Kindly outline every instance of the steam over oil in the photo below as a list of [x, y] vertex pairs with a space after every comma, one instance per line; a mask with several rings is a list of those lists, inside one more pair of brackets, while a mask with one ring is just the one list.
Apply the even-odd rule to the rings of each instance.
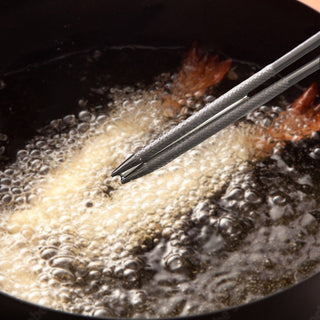
[[[298, 142], [288, 142], [273, 149], [269, 154], [257, 147], [262, 127], [266, 127], [284, 110], [284, 106], [262, 107], [242, 121], [229, 127], [161, 169], [140, 179], [121, 186], [118, 178], [110, 178], [111, 171], [127, 157], [214, 97], [210, 91], [201, 98], [193, 96], [184, 97], [182, 110], [167, 109], [163, 92], [171, 90], [177, 75], [162, 74], [151, 87], [140, 84], [123, 88], [113, 87], [100, 89], [111, 101], [108, 111], [90, 110], [90, 106], [82, 106], [82, 111], [53, 120], [17, 152], [15, 161], [6, 164], [1, 172], [0, 277], [0, 289], [19, 298], [64, 311], [104, 317], [161, 317], [203, 313], [251, 301], [292, 284], [320, 270], [319, 193], [319, 176], [320, 143], [317, 134]], [[229, 71], [227, 82], [234, 77], [234, 72]]]

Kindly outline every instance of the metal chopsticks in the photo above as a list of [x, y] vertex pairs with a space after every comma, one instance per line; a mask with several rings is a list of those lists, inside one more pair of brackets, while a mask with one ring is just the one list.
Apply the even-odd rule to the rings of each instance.
[[309, 52], [320, 46], [320, 31], [274, 62], [264, 68], [226, 93], [209, 104], [204, 108], [131, 156], [117, 168], [112, 172], [112, 176], [120, 174], [122, 183], [125, 183], [149, 173], [163, 166], [188, 150], [195, 146], [254, 109], [267, 102], [304, 78], [316, 71], [320, 69], [320, 56], [252, 97], [247, 97], [248, 93]]

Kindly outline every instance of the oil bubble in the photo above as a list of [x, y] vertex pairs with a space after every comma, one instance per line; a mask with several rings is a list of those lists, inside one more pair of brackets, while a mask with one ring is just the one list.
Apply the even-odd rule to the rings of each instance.
[[74, 276], [71, 272], [64, 269], [54, 268], [54, 269], [51, 273], [54, 279], [58, 280], [60, 282], [65, 283], [69, 283], [73, 281], [74, 281]]

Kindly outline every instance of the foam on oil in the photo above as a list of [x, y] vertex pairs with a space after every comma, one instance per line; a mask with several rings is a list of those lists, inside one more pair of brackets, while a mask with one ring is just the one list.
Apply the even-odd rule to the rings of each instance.
[[[138, 147], [150, 140], [150, 129], [154, 129], [154, 135], [159, 134], [167, 119], [162, 116], [161, 101], [152, 99], [146, 91], [140, 103], [127, 102], [116, 110], [101, 125], [91, 124], [95, 129], [93, 136], [85, 140], [80, 149], [76, 149], [62, 164], [48, 173], [37, 192], [37, 197], [30, 205], [15, 206], [7, 219], [2, 222], [2, 243], [7, 243], [0, 250], [2, 265], [0, 271], [3, 276], [1, 284], [3, 290], [21, 298], [37, 303], [45, 300], [47, 306], [57, 307], [57, 293], [49, 287], [43, 292], [43, 281], [40, 277], [43, 267], [37, 256], [41, 240], [51, 234], [58, 235], [69, 234], [75, 238], [90, 242], [89, 247], [81, 249], [81, 256], [76, 255], [74, 269], [81, 261], [82, 257], [88, 261], [98, 256], [101, 261], [109, 260], [111, 254], [117, 254], [125, 245], [133, 248], [142, 245], [147, 238], [151, 239], [165, 228], [173, 225], [177, 218], [191, 209], [200, 199], [212, 196], [228, 180], [230, 173], [253, 156], [255, 151], [252, 139], [252, 128], [243, 125], [230, 127], [203, 144], [163, 168], [143, 178], [122, 186], [117, 179], [109, 179], [113, 186], [112, 194], [108, 196], [100, 189], [103, 181], [108, 178], [112, 169], [116, 166]], [[77, 280], [71, 271], [61, 267], [61, 272], [48, 274], [49, 277], [71, 283]], [[71, 305], [62, 307], [66, 310], [71, 309]]]

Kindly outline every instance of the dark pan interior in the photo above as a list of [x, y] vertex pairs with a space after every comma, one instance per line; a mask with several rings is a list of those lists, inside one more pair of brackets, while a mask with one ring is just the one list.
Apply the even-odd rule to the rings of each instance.
[[267, 64], [319, 29], [319, 14], [292, 0], [246, 1], [216, 0], [183, 1], [145, 0], [128, 1], [124, 0], [86, 0], [79, 2], [73, 0], [39, 1], [5, 0], [0, 3], [0, 32], [2, 43], [0, 55], [0, 71], [11, 69], [54, 56], [81, 49], [104, 45], [140, 44], [173, 46], [178, 45], [188, 45], [195, 39], [204, 46], [209, 46], [239, 59], [253, 61], [259, 64]]
[[[6, 84], [5, 90], [0, 90], [0, 132], [5, 132], [15, 141], [8, 150], [8, 156], [13, 156], [18, 148], [42, 126], [52, 119], [73, 112], [77, 106], [77, 100], [81, 91], [88, 89], [80, 86], [74, 77], [76, 72], [70, 75], [61, 69], [46, 73], [41, 71], [31, 73], [37, 77], [30, 80], [24, 71], [57, 57], [84, 50], [98, 49], [113, 46], [134, 45], [176, 47], [187, 48], [194, 40], [198, 41], [201, 47], [212, 49], [242, 61], [250, 61], [262, 66], [272, 61], [310, 36], [320, 30], [320, 14], [293, 0], [250, 0], [242, 1], [220, 0], [175, 1], [155, 0], [90, 0], [76, 1], [72, 0], [40, 1], [7, 0], [0, 3], [0, 36], [2, 43], [0, 54], [0, 80]], [[320, 301], [320, 274], [313, 277], [287, 290], [251, 304], [202, 316], [203, 319], [319, 319]], [[32, 305], [1, 294], [0, 299], [2, 319], [85, 319], [85, 317], [65, 314]], [[145, 66], [143, 73], [127, 60], [118, 71], [121, 75], [121, 79], [127, 79], [133, 83], [143, 77], [148, 80], [161, 71], [147, 66], [156, 66], [160, 60], [168, 69], [176, 67], [179, 63], [179, 57], [174, 57], [164, 62], [156, 53], [143, 62]], [[320, 80], [319, 71], [311, 80]], [[45, 90], [43, 83], [50, 84], [50, 90]], [[103, 66], [112, 70], [116, 66], [110, 65]], [[95, 77], [95, 69], [90, 77]], [[97, 99], [96, 104], [103, 103]], [[12, 109], [16, 113], [12, 117]]]

